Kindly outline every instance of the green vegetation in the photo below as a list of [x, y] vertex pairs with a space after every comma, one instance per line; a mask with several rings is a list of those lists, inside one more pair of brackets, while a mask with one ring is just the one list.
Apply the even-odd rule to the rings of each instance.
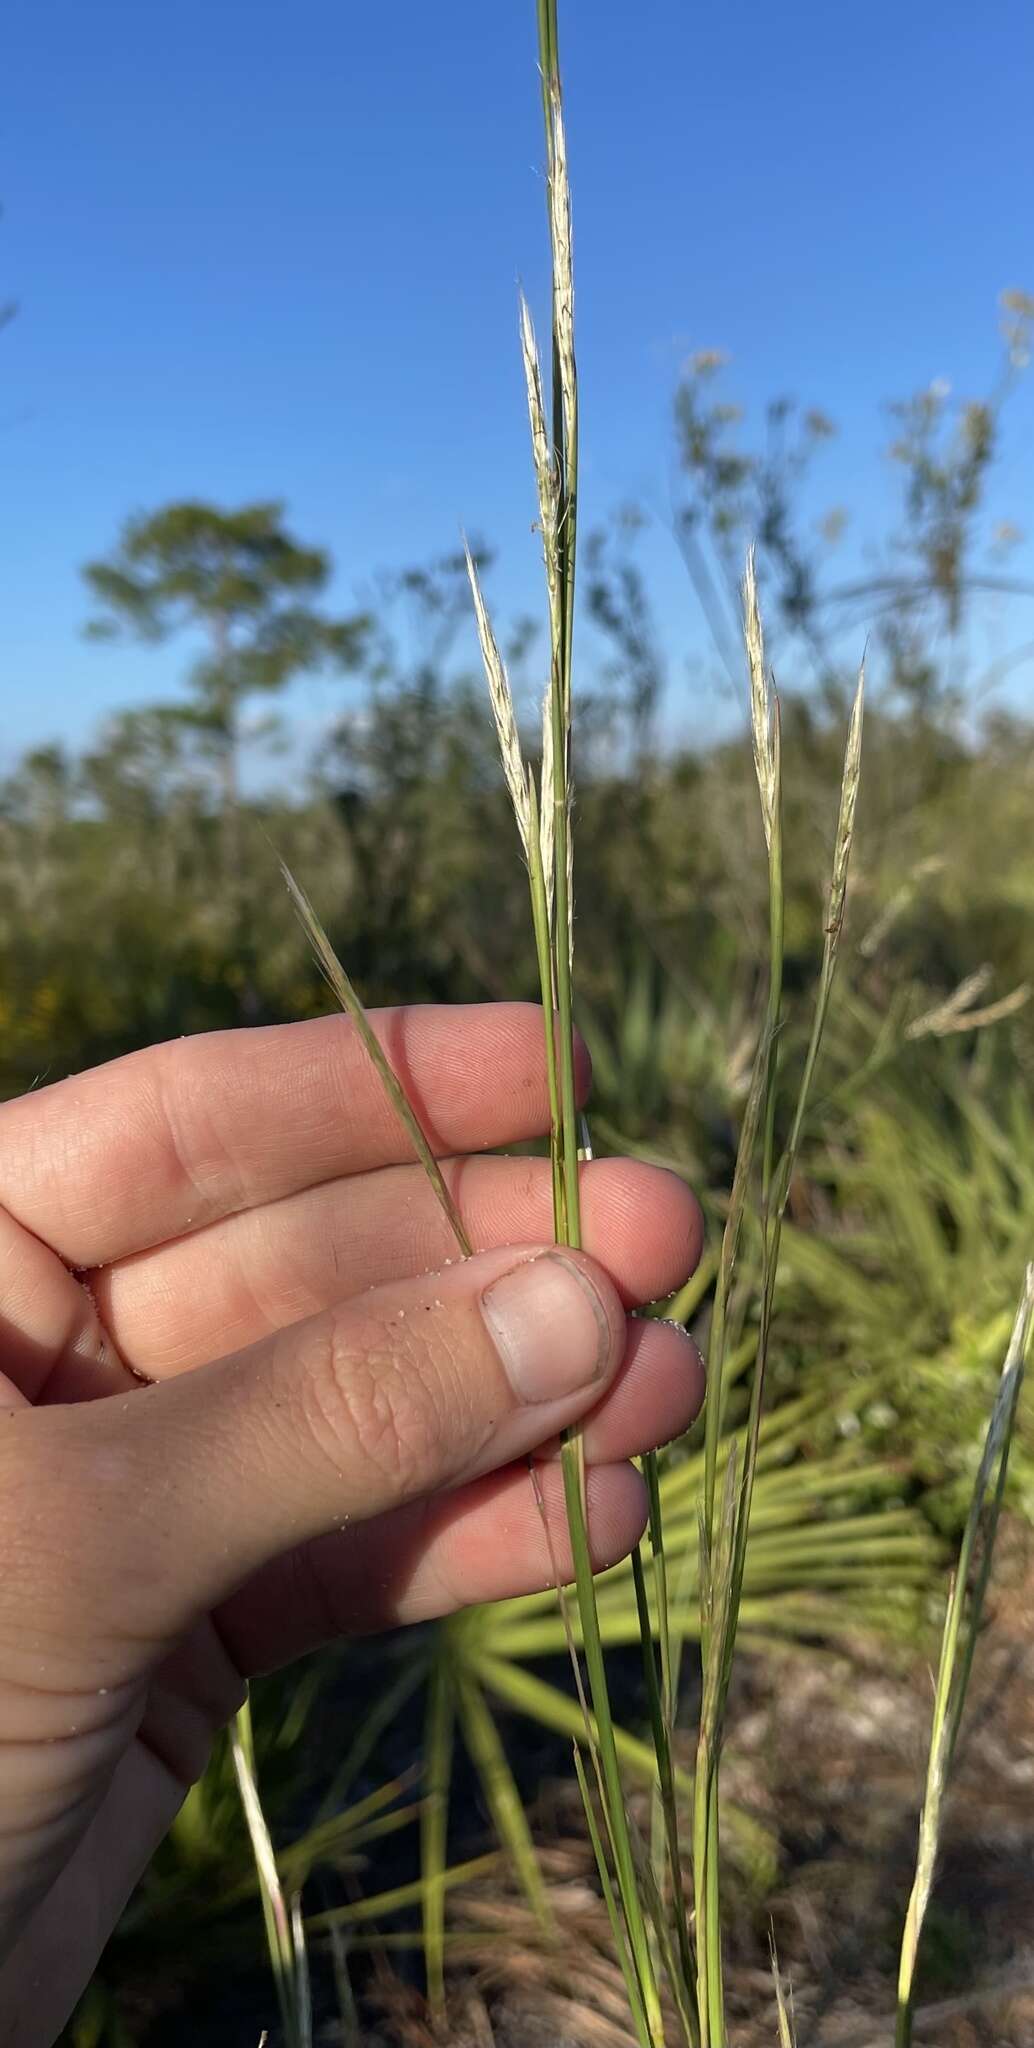
[[[381, 609], [334, 620], [319, 608], [332, 565], [286, 531], [280, 505], [173, 505], [129, 523], [110, 559], [85, 570], [101, 630], [201, 643], [184, 701], [125, 712], [77, 759], [56, 746], [31, 753], [0, 789], [0, 1085], [7, 1092], [179, 1031], [309, 1015], [336, 999], [362, 1025], [363, 1002], [526, 995], [545, 1004], [557, 1240], [578, 1244], [578, 1157], [571, 1032], [577, 1019], [594, 1052], [593, 1144], [667, 1162], [699, 1187], [711, 1230], [702, 1274], [666, 1311], [693, 1326], [710, 1359], [706, 1422], [645, 1468], [652, 1509], [647, 1543], [594, 1585], [588, 1569], [578, 1437], [562, 1453], [578, 1581], [363, 1649], [344, 1649], [261, 1689], [176, 1822], [70, 2032], [76, 2048], [148, 2041], [147, 1979], [200, 2014], [227, 1973], [245, 1980], [263, 2021], [272, 1997], [289, 2047], [312, 2039], [309, 1972], [348, 2041], [360, 2039], [351, 1970], [365, 1939], [421, 1939], [432, 2023], [448, 2028], [449, 1896], [457, 1881], [506, 1857], [547, 1949], [558, 1934], [536, 1832], [524, 1813], [530, 1777], [574, 1768], [637, 2043], [721, 2048], [727, 2038], [722, 1936], [729, 1886], [763, 1912], [779, 1865], [776, 1833], [719, 1785], [723, 1749], [735, 1740], [734, 1651], [807, 1655], [864, 1641], [889, 1659], [926, 1620], [948, 1547], [962, 1554], [948, 1599], [915, 1881], [900, 1962], [897, 2042], [910, 2041], [917, 1954], [1001, 1505], [1034, 1520], [1034, 1414], [1021, 1389], [1031, 1287], [1014, 1313], [1034, 1239], [1034, 1004], [1029, 1003], [1034, 729], [1016, 716], [968, 714], [956, 684], [965, 641], [971, 702], [984, 599], [1006, 590], [1004, 521], [991, 521], [993, 462], [1034, 308], [1020, 292], [1005, 294], [1003, 371], [990, 394], [954, 405], [938, 387], [898, 404], [894, 457], [904, 482], [902, 523], [867, 580], [834, 577], [839, 507], [810, 542], [800, 492], [831, 423], [778, 402], [762, 457], [716, 389], [717, 352], [693, 359], [675, 400], [683, 489], [675, 529], [716, 655], [741, 688], [740, 579], [749, 537], [782, 657], [808, 688], [774, 697], [751, 557], [743, 607], [755, 759], [739, 739], [689, 747], [661, 729], [664, 665], [629, 510], [585, 537], [582, 599], [591, 688], [573, 658], [578, 458], [569, 213], [554, 4], [539, 4], [553, 281], [549, 377], [542, 376], [527, 306], [520, 316], [546, 587], [547, 651], [524, 626], [506, 644], [489, 619], [490, 558], [464, 550], [385, 584]], [[248, 709], [318, 667], [357, 678], [315, 764], [259, 775], [256, 743], [292, 737]], [[862, 780], [861, 698], [844, 658], [844, 632], [873, 621]], [[489, 699], [456, 644], [471, 596]], [[772, 2038], [794, 2040], [773, 1943]], [[535, 663], [548, 675], [544, 720], [521, 716]], [[259, 1970], [262, 1906], [276, 1991]], [[279, 857], [316, 900], [280, 886]], [[423, 1136], [384, 1074], [417, 1150]]]
[[[854, 872], [822, 1062], [789, 1191], [741, 1612], [742, 1640], [760, 1654], [779, 1637], [810, 1643], [911, 1626], [946, 1539], [960, 1533], [1034, 1222], [1030, 1135], [1031, 1014], [1025, 1000], [1031, 885], [1022, 827], [1034, 793], [1034, 741], [1019, 724], [961, 737], [944, 708], [900, 711], [869, 709]], [[28, 759], [3, 789], [5, 1085], [10, 1090], [177, 1030], [309, 1014], [331, 1001], [278, 877], [273, 846], [312, 887], [334, 946], [367, 1000], [537, 993], [538, 962], [490, 718], [456, 660], [419, 676], [386, 660], [368, 686], [364, 720], [344, 721], [318, 777], [297, 793], [239, 797], [239, 898], [221, 894], [222, 795], [195, 734], [157, 711], [129, 715], [80, 762], [45, 753]], [[335, 1785], [306, 1895], [318, 2009], [344, 2001], [371, 1924], [385, 1936], [419, 1902], [439, 1986], [447, 1984], [449, 1864], [500, 1840], [548, 1929], [549, 1902], [522, 1818], [527, 1740], [586, 1743], [557, 1603], [546, 1593], [383, 1648], [375, 1677], [343, 1687], [336, 1658], [301, 1679], [296, 1713], [282, 1683], [258, 1690], [258, 1777], [286, 1885], [339, 1758], [357, 1743], [366, 1749], [356, 1778]], [[741, 743], [654, 755], [629, 769], [590, 738], [576, 793], [578, 1012], [595, 1054], [594, 1143], [667, 1160], [701, 1187], [716, 1249], [754, 1055], [767, 910], [763, 836], [752, 813], [751, 764]], [[76, 2043], [145, 2040], [147, 1978], [201, 2015], [248, 1958], [250, 2005], [264, 2022], [258, 1903], [249, 1840], [218, 1771], [190, 1806], [131, 1912], [75, 2028]], [[792, 699], [784, 705], [785, 958], [780, 1101], [792, 1107], [808, 1040], [808, 981], [821, 956], [824, 911], [815, 848], [830, 841], [842, 711]], [[602, 1645], [624, 1672], [616, 1736], [623, 1780], [648, 1784], [654, 1771], [648, 1698], [630, 1691], [629, 1660], [638, 1660], [637, 1587], [629, 1564], [597, 1588]], [[661, 1482], [666, 1572], [688, 1640], [700, 1628], [695, 1499], [704, 1446], [667, 1457]], [[757, 1227], [749, 1212], [729, 1336], [729, 1428], [744, 1431], [743, 1386], [756, 1355], [761, 1311]], [[731, 1802], [724, 1825], [737, 1882], [764, 1899], [779, 1845]], [[1021, 1398], [1006, 1497], [1028, 1514], [1034, 1497], [1031, 1405]], [[414, 600], [425, 618], [458, 601], [462, 561], [432, 570]], [[347, 1827], [349, 1808], [383, 1789], [390, 1833]], [[715, 1268], [713, 1248], [703, 1286], [677, 1307], [706, 1339]], [[424, 1774], [399, 1786], [398, 1726], [418, 1749], [424, 1723]], [[471, 1837], [463, 1788], [471, 1767], [483, 1785], [483, 1828]], [[691, 1758], [676, 1727], [673, 1791], [684, 1814]], [[432, 1892], [416, 1889], [422, 1818], [423, 1849], [440, 1871]], [[385, 1684], [394, 1706], [380, 1729], [372, 1707]], [[323, 1946], [334, 1934], [337, 1969], [328, 1981]], [[367, 1646], [348, 1663], [369, 1673], [376, 1654]], [[790, 1134], [777, 1108], [776, 1154]]]

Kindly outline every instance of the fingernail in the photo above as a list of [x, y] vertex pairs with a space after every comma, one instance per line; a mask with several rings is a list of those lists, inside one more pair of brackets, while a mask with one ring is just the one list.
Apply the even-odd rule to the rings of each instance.
[[589, 1278], [560, 1252], [548, 1252], [527, 1261], [490, 1286], [482, 1297], [481, 1308], [515, 1394], [523, 1403], [538, 1403], [563, 1397], [591, 1384], [605, 1369], [613, 1343], [606, 1307]]

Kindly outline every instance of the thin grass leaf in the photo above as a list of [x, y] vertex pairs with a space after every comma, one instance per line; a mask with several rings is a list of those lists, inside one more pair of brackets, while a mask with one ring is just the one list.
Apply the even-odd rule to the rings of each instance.
[[557, 1929], [520, 1795], [493, 1716], [487, 1708], [481, 1688], [468, 1677], [460, 1679], [457, 1692], [459, 1717], [466, 1746], [480, 1778], [500, 1842], [507, 1851], [530, 1906], [547, 1938], [555, 1940]]
[[312, 1991], [301, 1897], [300, 1891], [294, 1893], [289, 1902], [289, 1917], [294, 1969], [294, 2004], [298, 2022], [297, 2038], [301, 2048], [312, 2048], [313, 2036], [313, 2012]]
[[361, 2048], [360, 2014], [348, 1967], [348, 1942], [343, 1930], [335, 1926], [328, 1930], [328, 1938], [341, 2033], [341, 2048]]
[[649, 1859], [642, 1845], [636, 1842], [638, 1876], [666, 1979], [675, 2007], [685, 2048], [699, 2048], [699, 2034], [693, 2002], [694, 1971], [692, 1962], [676, 1951], [672, 1939], [672, 1922]]
[[[670, 1778], [670, 1748], [674, 1725], [675, 1697], [669, 1598], [658, 1454], [651, 1450], [641, 1459], [649, 1506], [649, 1531], [660, 1669], [657, 1712], [661, 1733], [658, 1758], [662, 1765], [661, 1778], [652, 1801], [651, 1822], [654, 1882], [662, 1897], [665, 1886], [663, 1867], [666, 1847], [674, 1910], [678, 1913], [682, 1929], [686, 1920], [682, 1906], [677, 1814], [672, 1800], [668, 1805], [663, 1788], [666, 1774]], [[635, 1584], [637, 1612], [644, 1669], [653, 1668], [652, 1645], [653, 1626], [644, 1582]], [[693, 1977], [687, 1929], [680, 1939], [690, 1983]], [[633, 1572], [643, 1576], [638, 1545], [633, 1555]], [[662, 1766], [667, 1756], [667, 1772]]]
[[421, 1878], [420, 1897], [429, 2008], [433, 2024], [441, 2025], [445, 2011], [444, 1965], [444, 1926], [447, 1856], [448, 1803], [452, 1761], [452, 1734], [455, 1705], [454, 1691], [445, 1656], [438, 1655], [431, 1673], [424, 1736], [426, 1791], [421, 1830]]
[[[717, 1450], [720, 1414], [705, 1424], [705, 1489], [700, 1552], [701, 1630], [704, 1669], [694, 1812], [694, 1884], [696, 1905], [697, 1989], [702, 2048], [723, 2048], [726, 2040], [720, 1930], [718, 1810], [718, 1776], [723, 1725], [743, 1590], [751, 1511], [760, 1449], [762, 1405], [783, 1221], [834, 978], [844, 913], [860, 771], [864, 681], [860, 675], [847, 737], [831, 872], [827, 922], [811, 1034], [788, 1141], [777, 1167], [774, 1142], [782, 993], [784, 926], [780, 713], [766, 665], [753, 553], [749, 554], [744, 585], [744, 629], [749, 668], [752, 745], [768, 858], [769, 900], [769, 985], [766, 1015], [748, 1097], [750, 1150], [741, 1139], [730, 1214], [738, 1233], [743, 1189], [753, 1152], [757, 1123], [761, 1130], [761, 1318], [737, 1497], [730, 1522], [727, 1501], [716, 1523]], [[726, 1258], [724, 1244], [714, 1308], [720, 1349], [717, 1376], [719, 1409], [731, 1258]]]
[[471, 1256], [472, 1246], [432, 1148], [385, 1053], [370, 1024], [361, 1001], [312, 906], [285, 863], [281, 862], [281, 871], [313, 951], [328, 984], [342, 1008], [355, 1025], [365, 1049], [435, 1193], [464, 1256]]
[[[500, 1656], [479, 1651], [472, 1658], [473, 1668], [484, 1685], [507, 1705], [539, 1724], [581, 1745], [586, 1744], [586, 1733], [580, 1708], [566, 1692]], [[646, 1784], [654, 1784], [657, 1776], [657, 1760], [651, 1744], [615, 1726], [614, 1737], [621, 1761]], [[684, 1790], [692, 1782], [683, 1772], [679, 1779]]]
[[699, 1518], [701, 1639], [705, 1647], [694, 1789], [693, 1852], [697, 2007], [701, 2048], [720, 2048], [725, 2040], [725, 2023], [719, 1890], [718, 1774], [723, 1728], [724, 1697], [734, 1617], [732, 1598], [737, 1498], [737, 1453], [733, 1446], [726, 1460], [720, 1512], [710, 1528], [705, 1511]]
[[279, 1868], [284, 1878], [289, 1879], [293, 1889], [299, 1889], [316, 1864], [348, 1855], [363, 1841], [371, 1838], [371, 1827], [387, 1822], [389, 1831], [415, 1817], [420, 1807], [409, 1805], [394, 1813], [386, 1811], [415, 1783], [419, 1771], [415, 1769], [378, 1787], [353, 1805], [312, 1826], [279, 1853]]
[[[943, 1804], [952, 1767], [993, 1560], [994, 1546], [1007, 1472], [1010, 1446], [1034, 1318], [1034, 1266], [1027, 1270], [977, 1473], [955, 1573], [949, 1591], [936, 1685], [924, 1800], [920, 1819], [915, 1876], [907, 1911], [900, 1953], [895, 2048], [911, 2048], [916, 1961], [935, 1871]], [[974, 1557], [981, 1530], [983, 1539], [980, 1565], [973, 1576]]]
[[257, 1780], [250, 1703], [246, 1700], [230, 1728], [231, 1755], [254, 1860], [271, 1963], [286, 2048], [312, 2048], [312, 2008], [304, 1928], [298, 1903], [285, 1896], [272, 1841], [261, 1804]]
[[[326, 1932], [335, 1927], [348, 1927], [379, 1920], [426, 1904], [426, 1879], [421, 1877], [378, 1894], [368, 1896], [306, 1916], [306, 1927], [309, 1934]], [[445, 1868], [440, 1876], [440, 1889], [445, 1895], [453, 1888], [498, 1870], [500, 1859], [497, 1851]], [[411, 1945], [414, 1937], [404, 1937]]]
[[[555, 898], [555, 808], [556, 798], [552, 707], [548, 691], [543, 699], [542, 716], [542, 742], [540, 844], [542, 868], [545, 884], [548, 910], [547, 929], [552, 937], [554, 926]], [[548, 1008], [552, 1011], [555, 999], [552, 989], [552, 965], [548, 979], [551, 992]]]
[[793, 2023], [792, 2002], [792, 1991], [789, 2006], [784, 1994], [774, 1934], [770, 1929], [770, 1963], [777, 2010], [779, 2048], [796, 2048], [796, 2036]]
[[[528, 793], [531, 816], [531, 842], [528, 866], [530, 893], [545, 1038], [545, 1056], [550, 1119], [550, 1154], [554, 1221], [557, 1240], [562, 1241], [566, 1228], [566, 1213], [561, 1153], [561, 1117], [555, 1023], [555, 1002], [552, 945], [553, 906], [553, 869], [546, 866], [547, 850], [543, 813], [540, 817], [533, 778], [528, 776]], [[551, 840], [547, 855], [552, 860]]]
[[636, 1975], [641, 1987], [651, 2038], [663, 2048], [663, 2026], [647, 1931], [637, 1885], [628, 1819], [621, 1782], [617, 1736], [611, 1710], [584, 1515], [584, 1474], [579, 1441], [563, 1443], [561, 1454], [567, 1512], [575, 1567], [578, 1604], [605, 1798], [604, 1810], [614, 1851], [616, 1877]]
[[[774, 1116], [775, 1066], [771, 1061], [766, 1076], [766, 1139], [763, 1178], [763, 1260], [761, 1321], [751, 1394], [731, 1596], [735, 1607], [741, 1590], [760, 1427], [760, 1419], [784, 1214], [800, 1145], [814, 1073], [824, 1031], [839, 952], [860, 775], [864, 672], [859, 677], [846, 743], [835, 836], [823, 954], [809, 1043], [789, 1136], [778, 1170], [773, 1172], [770, 1142]], [[774, 728], [772, 831], [770, 850], [770, 892], [773, 906], [770, 921], [773, 951], [768, 1022], [774, 1043], [778, 1028], [782, 970], [782, 894], [779, 724], [777, 711]]]
[[[551, 459], [548, 470], [550, 532], [554, 560], [547, 569], [551, 633], [549, 786], [543, 782], [543, 810], [552, 795], [552, 867], [555, 914], [551, 920], [553, 987], [556, 995], [560, 1123], [556, 1148], [557, 1238], [575, 1247], [581, 1243], [578, 1119], [574, 1066], [573, 991], [574, 945], [573, 836], [571, 826], [572, 746], [572, 659], [577, 520], [578, 404], [574, 340], [574, 300], [570, 196], [559, 70], [556, 0], [539, 0], [538, 17], [547, 159], [547, 187], [552, 287]], [[586, 1665], [597, 1734], [603, 1809], [632, 1963], [640, 1987], [651, 2041], [662, 2044], [663, 2028], [648, 1935], [637, 1886], [600, 1637], [586, 1525], [585, 1464], [580, 1431], [562, 1442], [561, 1462]], [[530, 406], [535, 414], [536, 381], [533, 366], [528, 377]], [[535, 415], [532, 427], [534, 448], [543, 422]], [[535, 465], [543, 485], [548, 475], [538, 455]], [[555, 489], [555, 528], [551, 515]]]
[[630, 1958], [623, 1920], [616, 1900], [599, 1827], [580, 1751], [576, 1742], [573, 1751], [573, 1763], [582, 1799], [587, 1826], [600, 1880], [601, 1890], [628, 1998], [630, 2011], [639, 2048], [652, 2048], [651, 2037], [640, 1987]]
[[317, 1810], [314, 1827], [332, 1824], [349, 1789], [373, 1752], [384, 1731], [399, 1717], [403, 1709], [426, 1675], [427, 1658], [421, 1654], [410, 1659], [365, 1715]]
[[727, 1390], [725, 1358], [730, 1305], [751, 1176], [763, 1114], [765, 1089], [769, 1063], [769, 1038], [763, 1030], [756, 1050], [737, 1150], [732, 1185], [720, 1253], [708, 1351], [708, 1398], [705, 1408], [704, 1514], [710, 1529], [715, 1511], [718, 1450], [724, 1418], [724, 1396]]
[[[671, 1913], [678, 1950], [678, 1968], [670, 1951], [670, 1930], [664, 1910], [663, 1887], [651, 1869], [651, 1885], [657, 1899], [652, 1914], [657, 1939], [667, 1953], [666, 1969], [679, 2012], [689, 2008], [685, 2003], [695, 1980], [695, 1967], [683, 1896], [678, 1816], [671, 1748], [671, 1722], [654, 1653], [653, 1634], [640, 1544], [632, 1551], [632, 1569], [649, 1716], [659, 1777], [654, 1797], [660, 1814], [662, 1839], [666, 1850]], [[696, 2048], [697, 2032], [694, 2020], [689, 2025], [690, 2040]]]

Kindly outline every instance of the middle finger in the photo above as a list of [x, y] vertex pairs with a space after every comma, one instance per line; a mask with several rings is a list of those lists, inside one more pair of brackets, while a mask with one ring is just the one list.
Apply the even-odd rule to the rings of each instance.
[[[420, 1167], [391, 1168], [310, 1188], [287, 1199], [224, 1219], [186, 1238], [122, 1260], [90, 1276], [89, 1283], [107, 1329], [126, 1365], [151, 1378], [167, 1378], [239, 1349], [362, 1291], [438, 1268], [458, 1251], [448, 1225]], [[634, 1160], [591, 1161], [582, 1171], [583, 1243], [614, 1279], [627, 1307], [662, 1297], [682, 1284], [700, 1256], [701, 1222], [696, 1200], [678, 1176]], [[551, 1171], [546, 1160], [473, 1157], [443, 1165], [475, 1251], [551, 1237]]]

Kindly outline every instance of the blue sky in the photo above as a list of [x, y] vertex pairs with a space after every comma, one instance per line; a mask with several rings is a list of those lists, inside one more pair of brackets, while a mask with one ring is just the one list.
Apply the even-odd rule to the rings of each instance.
[[[58, 734], [77, 741], [113, 706], [172, 691], [182, 656], [86, 645], [80, 563], [110, 545], [125, 514], [183, 495], [284, 497], [297, 532], [335, 553], [335, 602], [347, 609], [370, 574], [451, 548], [462, 521], [500, 548], [492, 595], [503, 612], [537, 601], [532, 495], [515, 327], [516, 277], [540, 307], [546, 268], [533, 0], [406, 0], [376, 9], [345, 0], [92, 1], [8, 0], [0, 107], [0, 296], [19, 300], [18, 318], [0, 337], [4, 534], [0, 555], [0, 644], [6, 680], [2, 765], [23, 745]], [[729, 388], [752, 407], [785, 389], [829, 410], [843, 430], [822, 461], [825, 495], [854, 503], [875, 523], [890, 502], [880, 401], [940, 375], [979, 394], [995, 371], [997, 293], [1008, 284], [1034, 289], [1030, 120], [1034, 19], [1025, 0], [978, 8], [953, 0], [831, 9], [812, 0], [703, 6], [680, 0], [562, 0], [561, 20], [575, 204], [579, 339], [583, 394], [583, 521], [637, 495], [660, 516], [647, 556], [673, 661], [702, 644], [699, 618], [663, 523], [671, 477], [670, 397], [679, 362], [694, 348], [721, 344], [733, 357]], [[1034, 390], [1025, 386], [1013, 405], [999, 496], [1021, 523], [1034, 464]], [[314, 719], [332, 702], [328, 684], [304, 698]], [[688, 713], [715, 714], [704, 686]]]

